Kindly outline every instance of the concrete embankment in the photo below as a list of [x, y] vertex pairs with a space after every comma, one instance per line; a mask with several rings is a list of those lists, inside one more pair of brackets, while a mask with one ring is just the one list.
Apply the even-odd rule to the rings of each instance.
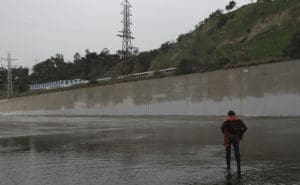
[[233, 109], [238, 113], [245, 116], [300, 116], [300, 61], [297, 60], [235, 69], [223, 70], [199, 74], [195, 74], [132, 82], [64, 91], [17, 98], [0, 101], [0, 113], [3, 115], [110, 115], [195, 115], [199, 116], [203, 115], [207, 116], [212, 115], [224, 115], [228, 109]]

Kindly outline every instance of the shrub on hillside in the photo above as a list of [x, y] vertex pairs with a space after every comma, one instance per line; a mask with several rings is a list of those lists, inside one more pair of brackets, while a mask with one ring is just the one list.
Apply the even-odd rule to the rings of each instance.
[[218, 21], [217, 26], [218, 29], [222, 27], [227, 23], [228, 19], [229, 18], [225, 15], [223, 15], [223, 17], [222, 15]]
[[295, 33], [292, 38], [289, 44], [283, 51], [283, 55], [289, 57], [293, 59], [300, 58], [300, 31], [299, 31]]
[[133, 72], [135, 64], [133, 63], [135, 62], [129, 61], [125, 62], [121, 62], [116, 65], [115, 66], [113, 70], [113, 76], [127, 75]]
[[196, 66], [196, 62], [194, 60], [188, 59], [182, 59], [178, 64], [176, 68], [176, 70], [175, 74], [179, 75], [180, 74], [186, 74], [193, 73]]
[[234, 1], [230, 1], [229, 4], [224, 8], [228, 11], [231, 10], [236, 6], [236, 2]]
[[167, 52], [171, 49], [172, 45], [173, 45], [175, 44], [169, 41], [167, 42], [162, 44], [160, 48], [161, 51], [166, 52]]

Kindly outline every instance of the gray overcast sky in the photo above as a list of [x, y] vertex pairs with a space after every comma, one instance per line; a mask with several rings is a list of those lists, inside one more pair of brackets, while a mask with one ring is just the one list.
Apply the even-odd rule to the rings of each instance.
[[[35, 64], [35, 59], [41, 61], [58, 53], [62, 53], [67, 60], [72, 60], [74, 54], [78, 52], [83, 55], [85, 50], [100, 52], [103, 48], [107, 48], [113, 53], [121, 47], [121, 40], [116, 36], [121, 27], [121, 17], [120, 13], [122, 8], [120, 4], [123, 0], [0, 0], [0, 56], [5, 56], [7, 51], [11, 51], [14, 57], [19, 59], [14, 65], [30, 67]], [[132, 12], [133, 32], [136, 38], [133, 42], [134, 46], [139, 47], [141, 51], [158, 48], [163, 43], [167, 41], [175, 40], [179, 34], [188, 32], [193, 29], [198, 22], [209, 16], [210, 13], [218, 8], [224, 9], [229, 0], [157, 0], [129, 0], [133, 6]], [[249, 0], [236, 0], [238, 7], [250, 2]]]

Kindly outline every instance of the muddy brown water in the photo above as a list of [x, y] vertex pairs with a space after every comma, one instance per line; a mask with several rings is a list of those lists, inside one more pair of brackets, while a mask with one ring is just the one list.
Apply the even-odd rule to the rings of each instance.
[[230, 173], [226, 173], [224, 154], [223, 139], [220, 129], [222, 118], [218, 117], [208, 117], [204, 118], [196, 117], [113, 117], [0, 117], [0, 185], [55, 185], [60, 184], [71, 185], [183, 185], [214, 184], [218, 185], [273, 184], [300, 184], [300, 118], [284, 118], [280, 119], [264, 118], [245, 118], [244, 120], [249, 128], [241, 144], [242, 164], [242, 177], [236, 174], [235, 161]]

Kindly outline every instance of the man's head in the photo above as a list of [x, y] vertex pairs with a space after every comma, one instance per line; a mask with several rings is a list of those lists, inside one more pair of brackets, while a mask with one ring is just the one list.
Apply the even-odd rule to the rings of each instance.
[[235, 112], [231, 110], [228, 112], [228, 116], [231, 117], [236, 116]]

